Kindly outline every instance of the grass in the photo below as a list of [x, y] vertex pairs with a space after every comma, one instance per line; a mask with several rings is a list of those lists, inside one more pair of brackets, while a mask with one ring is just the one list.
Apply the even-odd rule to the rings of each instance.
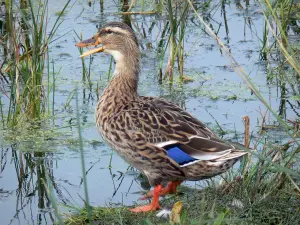
[[[179, 189], [183, 194], [169, 197], [162, 201], [162, 207], [171, 208], [173, 204], [179, 201], [183, 201], [183, 209], [180, 215], [180, 224], [267, 224], [297, 224], [300, 219], [300, 213], [299, 200], [297, 196], [291, 196], [284, 190], [278, 190], [278, 192], [268, 196], [264, 196], [263, 193], [256, 193], [254, 202], [252, 192], [246, 192], [250, 188], [245, 186], [246, 182], [240, 181], [225, 190], [226, 184], [221, 185], [217, 189], [214, 187], [209, 187], [202, 190], [188, 188], [183, 186]], [[156, 216], [157, 212], [136, 214], [132, 213], [125, 207], [94, 207], [92, 211], [92, 217], [93, 223], [100, 224], [148, 224], [163, 225], [172, 224], [168, 217], [166, 218]], [[70, 225], [81, 225], [86, 224], [87, 218], [87, 214], [86, 210], [82, 209], [73, 215], [66, 216], [65, 224]]]

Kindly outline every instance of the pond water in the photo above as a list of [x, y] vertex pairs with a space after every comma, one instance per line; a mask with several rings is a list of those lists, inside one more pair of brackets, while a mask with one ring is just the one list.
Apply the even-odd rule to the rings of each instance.
[[[64, 16], [64, 20], [56, 34], [57, 40], [50, 45], [50, 61], [54, 61], [56, 80], [53, 115], [43, 121], [39, 133], [22, 130], [13, 133], [1, 126], [0, 135], [1, 150], [0, 179], [0, 212], [1, 224], [52, 224], [55, 217], [42, 180], [47, 172], [51, 179], [61, 212], [67, 212], [71, 210], [64, 205], [79, 207], [83, 205], [84, 191], [82, 180], [81, 161], [79, 149], [76, 113], [76, 97], [75, 90], [78, 90], [80, 123], [82, 130], [90, 204], [94, 206], [117, 205], [131, 205], [139, 198], [145, 184], [138, 179], [139, 173], [131, 168], [103, 142], [95, 127], [94, 112], [97, 99], [97, 89], [101, 92], [109, 80], [108, 72], [111, 60], [110, 56], [103, 54], [96, 54], [90, 59], [85, 59], [86, 65], [90, 65], [90, 84], [82, 82], [82, 63], [75, 43], [79, 40], [75, 33], [82, 33], [83, 38], [89, 38], [104, 24], [109, 21], [122, 21], [122, 16], [116, 13], [120, 10], [118, 1], [104, 1], [103, 10], [99, 1], [93, 1], [90, 7], [86, 0], [78, 0], [71, 4]], [[251, 122], [251, 130], [255, 138], [263, 115], [266, 111], [265, 107], [253, 96], [236, 73], [231, 68], [228, 61], [223, 55], [213, 39], [207, 35], [195, 17], [190, 16], [186, 32], [185, 45], [186, 56], [184, 73], [195, 81], [183, 85], [175, 81], [173, 85], [164, 84], [160, 85], [157, 78], [159, 64], [156, 52], [158, 41], [166, 21], [166, 16], [151, 15], [132, 15], [131, 21], [140, 41], [142, 53], [142, 68], [139, 91], [143, 95], [160, 96], [176, 102], [217, 132], [222, 128], [226, 132], [222, 138], [243, 142], [244, 126], [242, 116], [249, 115]], [[217, 30], [220, 25], [218, 34], [234, 56], [257, 86], [275, 110], [281, 107], [281, 93], [276, 84], [267, 81], [266, 66], [260, 59], [259, 51], [261, 46], [259, 39], [263, 36], [264, 19], [259, 6], [255, 1], [250, 1], [248, 6], [243, 2], [222, 5], [214, 0], [205, 11], [206, 20]], [[65, 2], [49, 0], [50, 28]], [[280, 142], [285, 139], [284, 133], [278, 129], [271, 133], [273, 141]], [[296, 112], [287, 105], [285, 117], [294, 121], [297, 117]], [[136, 11], [147, 11], [154, 6], [146, 1], [145, 5], [137, 6]], [[0, 94], [5, 114], [9, 102], [8, 98]], [[183, 184], [198, 187], [204, 186], [203, 181], [185, 183]], [[273, 125], [273, 118], [267, 114], [267, 123]]]

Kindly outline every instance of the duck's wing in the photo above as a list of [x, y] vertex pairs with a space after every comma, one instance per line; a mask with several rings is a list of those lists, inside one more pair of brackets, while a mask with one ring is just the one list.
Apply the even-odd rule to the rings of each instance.
[[137, 144], [150, 146], [154, 146], [163, 151], [164, 155], [174, 161], [182, 167], [187, 166], [200, 160], [228, 160], [232, 158], [237, 158], [247, 153], [243, 151], [238, 150], [235, 146], [220, 139], [208, 128], [204, 124], [188, 113], [176, 105], [163, 99], [151, 97], [140, 97], [140, 101], [133, 102], [126, 104], [116, 116], [115, 121], [122, 121], [123, 125], [126, 129], [130, 137], [136, 137], [131, 140]]
[[[147, 101], [157, 109], [151, 116], [157, 118], [155, 120], [159, 127], [159, 134], [163, 136], [166, 140], [159, 142], [150, 139], [149, 141], [158, 146], [168, 150], [169, 154], [170, 155], [178, 153], [179, 157], [183, 157], [183, 160], [177, 159], [177, 160], [182, 166], [186, 163], [190, 164], [189, 159], [184, 157], [185, 153], [192, 158], [191, 161], [195, 162], [199, 160], [227, 160], [241, 156], [247, 153], [239, 150], [233, 144], [220, 139], [206, 126], [200, 121], [184, 110], [173, 103], [167, 101], [159, 98], [147, 97], [143, 97], [143, 102], [147, 102]], [[178, 147], [184, 153], [179, 153]], [[170, 149], [175, 152], [170, 154]], [[149, 113], [148, 109], [145, 113]]]

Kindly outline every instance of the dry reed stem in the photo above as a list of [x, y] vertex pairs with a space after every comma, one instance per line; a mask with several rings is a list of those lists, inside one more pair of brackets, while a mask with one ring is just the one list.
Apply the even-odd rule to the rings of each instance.
[[[169, 80], [172, 81], [173, 81], [174, 63], [173, 64], [175, 56], [176, 57], [178, 58], [178, 53], [179, 45], [181, 44], [177, 44], [176, 40], [175, 40], [172, 38], [170, 38], [169, 56], [168, 61], [166, 68], [165, 75], [164, 73], [164, 78], [165, 80], [168, 76], [169, 74]], [[175, 48], [174, 50], [174, 46], [176, 46]]]
[[172, 54], [170, 54], [168, 60], [167, 67], [166, 65], [166, 70], [164, 75], [164, 79], [166, 79], [168, 76], [169, 74], [169, 80], [173, 80], [173, 72], [172, 61], [173, 59]]
[[243, 119], [245, 128], [244, 141], [244, 146], [247, 148], [249, 148], [250, 142], [250, 120], [249, 116], [244, 116]]
[[[250, 120], [249, 116], [244, 116], [243, 119], [245, 128], [244, 141], [244, 146], [249, 149], [250, 143]], [[243, 174], [245, 177], [248, 172], [248, 169], [250, 165], [252, 156], [252, 154], [247, 154], [247, 163], [244, 168]]]
[[135, 4], [136, 0], [132, 0], [128, 9], [128, 12], [131, 11], [131, 10]]

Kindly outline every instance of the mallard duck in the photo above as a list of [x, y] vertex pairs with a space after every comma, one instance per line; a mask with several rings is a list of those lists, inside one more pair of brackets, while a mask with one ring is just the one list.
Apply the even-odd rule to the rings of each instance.
[[187, 112], [172, 102], [156, 97], [140, 96], [137, 91], [140, 71], [140, 52], [137, 38], [133, 30], [126, 24], [119, 22], [110, 22], [105, 25], [91, 38], [75, 44], [79, 47], [95, 46], [96, 47], [84, 53], [81, 57], [100, 52], [111, 54], [116, 62], [114, 76], [105, 89], [96, 107], [96, 123], [99, 131], [105, 140], [123, 159], [143, 173], [148, 178], [150, 185], [154, 187], [154, 191], [150, 191], [142, 199], [153, 197], [150, 204], [129, 209], [133, 212], [140, 212], [153, 211], [160, 208], [159, 197], [169, 193], [175, 193], [178, 185], [186, 180], [194, 181], [212, 177], [227, 171], [239, 159], [248, 152], [239, 149], [233, 144], [220, 139], [204, 124]]

